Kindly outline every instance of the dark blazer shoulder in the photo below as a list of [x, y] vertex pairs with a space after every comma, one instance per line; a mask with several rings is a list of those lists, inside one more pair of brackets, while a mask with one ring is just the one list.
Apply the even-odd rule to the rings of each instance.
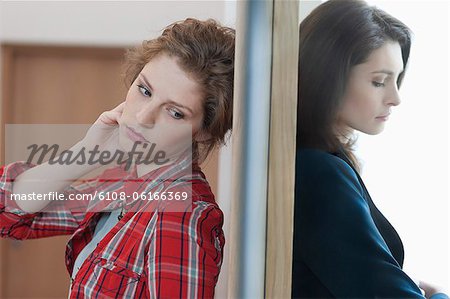
[[296, 167], [297, 179], [304, 183], [317, 183], [319, 180], [323, 186], [323, 184], [331, 183], [338, 181], [345, 180], [356, 187], [358, 191], [362, 194], [364, 193], [363, 189], [358, 180], [358, 176], [352, 167], [345, 161], [339, 157], [331, 153], [319, 149], [303, 148], [297, 151], [296, 162]]

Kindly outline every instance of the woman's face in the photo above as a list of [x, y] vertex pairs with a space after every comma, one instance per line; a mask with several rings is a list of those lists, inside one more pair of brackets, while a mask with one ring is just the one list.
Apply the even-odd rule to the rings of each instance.
[[[197, 138], [202, 127], [203, 115], [203, 95], [198, 83], [179, 67], [176, 58], [164, 54], [160, 54], [153, 58], [143, 69], [131, 86], [127, 94], [123, 113], [119, 121], [120, 128], [119, 141], [120, 145], [123, 149], [130, 150], [135, 144], [139, 145], [137, 149], [142, 150], [145, 142], [147, 146], [145, 152], [149, 150], [151, 144], [155, 144], [155, 150], [164, 150], [168, 155], [182, 151], [192, 143], [192, 138]], [[141, 144], [135, 142], [141, 140]]]
[[373, 51], [366, 62], [353, 67], [350, 72], [341, 108], [338, 113], [338, 132], [345, 134], [353, 130], [357, 130], [372, 135], [378, 134], [383, 131], [385, 123], [387, 122], [392, 111], [392, 107], [400, 104], [397, 82], [398, 76], [403, 70], [403, 65], [401, 49], [398, 42], [386, 42], [383, 46]]

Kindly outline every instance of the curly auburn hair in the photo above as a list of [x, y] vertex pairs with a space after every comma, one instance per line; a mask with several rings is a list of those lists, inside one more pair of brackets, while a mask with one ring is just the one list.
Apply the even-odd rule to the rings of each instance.
[[193, 153], [196, 158], [205, 159], [214, 148], [225, 143], [226, 134], [232, 127], [233, 89], [234, 73], [235, 39], [235, 30], [229, 27], [221, 26], [216, 20], [210, 19], [203, 21], [191, 18], [173, 23], [166, 27], [160, 36], [151, 40], [144, 40], [140, 46], [127, 50], [125, 57], [125, 78], [128, 88], [132, 84], [147, 63], [157, 55], [164, 54], [177, 58], [178, 63], [181, 68], [196, 80], [202, 90], [204, 97], [203, 107], [204, 113], [202, 131], [209, 134], [211, 138], [198, 144], [193, 143]]

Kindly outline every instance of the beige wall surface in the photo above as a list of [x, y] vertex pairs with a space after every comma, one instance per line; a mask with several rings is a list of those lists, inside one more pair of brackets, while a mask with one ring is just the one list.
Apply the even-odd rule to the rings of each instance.
[[125, 46], [132, 45], [141, 41], [158, 35], [162, 29], [170, 23], [190, 17], [201, 19], [214, 18], [222, 23], [229, 7], [225, 1], [0, 1], [0, 42], [51, 44], [80, 45]]

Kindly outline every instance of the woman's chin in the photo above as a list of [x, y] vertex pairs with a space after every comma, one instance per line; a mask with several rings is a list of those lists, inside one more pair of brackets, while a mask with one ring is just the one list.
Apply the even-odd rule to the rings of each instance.
[[362, 132], [367, 134], [370, 135], [377, 135], [383, 132], [384, 130], [384, 125], [377, 125], [379, 126], [375, 126], [362, 131]]

